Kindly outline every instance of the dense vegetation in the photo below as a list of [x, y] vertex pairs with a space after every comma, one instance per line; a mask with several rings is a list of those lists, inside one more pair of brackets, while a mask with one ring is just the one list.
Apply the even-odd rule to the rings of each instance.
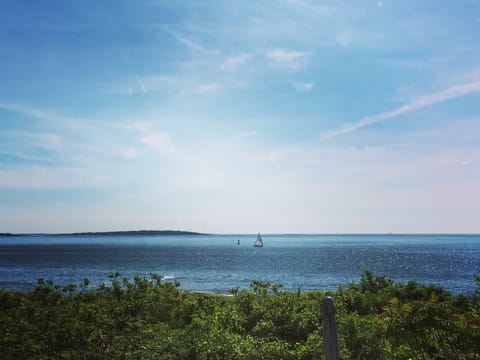
[[453, 296], [441, 287], [420, 285], [414, 282], [399, 284], [366, 270], [359, 282], [333, 292], [313, 291], [281, 291], [281, 285], [253, 281], [249, 290], [230, 289], [233, 296], [227, 296], [180, 291], [177, 283], [161, 282], [161, 276], [153, 275], [148, 279], [138, 277], [132, 280], [122, 279], [118, 274], [112, 275], [108, 285], [103, 285], [94, 291], [86, 290], [89, 284], [87, 279], [78, 287], [71, 285], [62, 287], [41, 279], [33, 292], [0, 291], [0, 358], [5, 359], [322, 359], [322, 320], [319, 308], [325, 295], [332, 296], [336, 305], [342, 359], [480, 359], [480, 278], [475, 279], [479, 285], [476, 293], [471, 296]]

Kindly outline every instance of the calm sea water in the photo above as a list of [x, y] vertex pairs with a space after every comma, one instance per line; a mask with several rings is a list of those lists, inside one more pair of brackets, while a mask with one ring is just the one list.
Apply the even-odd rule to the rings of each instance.
[[264, 248], [253, 248], [256, 235], [210, 235], [184, 236], [29, 236], [0, 238], [0, 288], [25, 290], [35, 288], [37, 278], [51, 279], [60, 284], [79, 283], [84, 278], [90, 278], [93, 288], [108, 280], [108, 275], [117, 271], [127, 278], [136, 275], [148, 276], [152, 272], [180, 281], [181, 289], [225, 293], [232, 287], [246, 288], [254, 279], [280, 283], [287, 289], [336, 289], [359, 279], [366, 265], [376, 274], [384, 275], [400, 282], [415, 280], [422, 283], [440, 284], [454, 293], [470, 294], [476, 289], [474, 274], [480, 274], [480, 235], [263, 235]]

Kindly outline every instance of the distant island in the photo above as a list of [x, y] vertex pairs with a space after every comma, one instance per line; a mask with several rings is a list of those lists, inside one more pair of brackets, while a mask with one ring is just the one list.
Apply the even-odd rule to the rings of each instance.
[[22, 234], [4, 233], [0, 233], [0, 236], [18, 236], [39, 235], [62, 236], [121, 236], [142, 235], [144, 236], [159, 235], [208, 235], [210, 234], [196, 232], [175, 230], [134, 230], [132, 231], [117, 231], [95, 232], [82, 232], [72, 233], [40, 234]]
[[207, 235], [209, 234], [195, 232], [175, 230], [135, 230], [131, 231], [118, 231], [96, 232], [84, 232], [64, 234], [57, 234], [60, 235], [72, 235], [77, 236], [92, 235], [99, 236], [106, 235], [108, 236], [113, 235], [117, 236], [130, 235]]

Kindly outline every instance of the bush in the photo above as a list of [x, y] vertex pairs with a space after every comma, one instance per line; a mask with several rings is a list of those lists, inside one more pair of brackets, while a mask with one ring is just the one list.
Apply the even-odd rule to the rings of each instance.
[[[249, 289], [234, 289], [231, 296], [179, 291], [179, 283], [164, 283], [161, 276], [154, 274], [149, 278], [136, 277], [132, 280], [123, 278], [118, 273], [110, 275], [110, 282], [92, 291], [87, 291], [88, 279], [78, 286], [71, 285], [62, 287], [40, 278], [36, 289], [30, 292], [0, 291], [0, 358], [5, 359], [303, 359], [322, 359], [322, 319], [319, 309], [326, 292], [281, 291], [281, 285], [254, 280]], [[342, 359], [480, 359], [480, 296], [478, 291], [471, 296], [453, 296], [441, 287], [421, 285], [417, 283], [398, 284], [382, 276], [376, 276], [367, 269], [359, 282], [330, 293], [336, 305]]]

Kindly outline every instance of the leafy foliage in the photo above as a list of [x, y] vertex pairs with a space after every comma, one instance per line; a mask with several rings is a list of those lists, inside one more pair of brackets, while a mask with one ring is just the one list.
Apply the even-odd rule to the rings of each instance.
[[382, 276], [376, 276], [366, 269], [359, 282], [333, 292], [313, 291], [281, 291], [281, 285], [254, 280], [248, 290], [232, 289], [229, 296], [180, 291], [178, 283], [164, 282], [161, 276], [154, 274], [149, 278], [136, 277], [132, 279], [121, 278], [119, 273], [110, 275], [110, 282], [92, 291], [88, 290], [89, 282], [87, 278], [79, 285], [59, 286], [50, 281], [39, 279], [36, 289], [30, 292], [0, 291], [0, 358], [5, 359], [318, 359], [323, 359], [322, 340], [322, 319], [319, 309], [325, 295], [333, 296], [336, 307], [342, 359], [480, 359], [480, 281], [478, 277], [479, 290], [471, 296], [453, 296], [439, 286], [425, 286], [413, 282], [398, 284]]

